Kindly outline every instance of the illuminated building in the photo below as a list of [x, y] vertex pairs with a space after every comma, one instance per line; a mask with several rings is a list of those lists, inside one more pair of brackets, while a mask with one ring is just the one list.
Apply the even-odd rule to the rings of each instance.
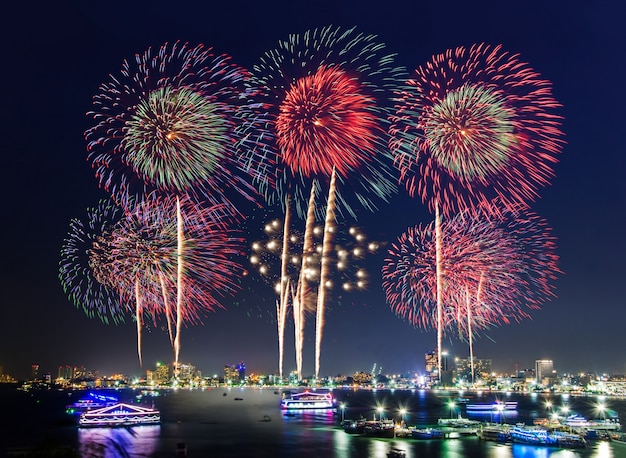
[[59, 366], [58, 371], [57, 378], [60, 379], [66, 380], [70, 380], [74, 378], [74, 372], [72, 367], [68, 365], [64, 366]]
[[155, 371], [152, 375], [153, 381], [158, 385], [168, 385], [170, 377], [169, 372], [169, 365], [157, 362]]
[[492, 371], [492, 359], [479, 359], [475, 358], [473, 359], [474, 365], [474, 377], [472, 377], [472, 365], [470, 359], [457, 359], [455, 371], [458, 380], [464, 380], [471, 383], [474, 378], [474, 381], [481, 379], [485, 380], [489, 378]]
[[227, 384], [240, 384], [244, 383], [245, 379], [245, 366], [243, 362], [242, 362], [237, 365], [224, 365], [224, 382]]
[[539, 384], [550, 385], [550, 379], [554, 377], [553, 362], [552, 360], [535, 360], [535, 368], [536, 382]]
[[39, 365], [37, 364], [33, 364], [31, 367], [31, 380], [37, 380], [39, 376]]

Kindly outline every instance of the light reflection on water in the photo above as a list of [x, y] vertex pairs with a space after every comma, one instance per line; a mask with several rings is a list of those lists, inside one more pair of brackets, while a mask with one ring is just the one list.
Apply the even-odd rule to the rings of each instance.
[[120, 427], [78, 428], [78, 449], [80, 456], [95, 456], [105, 458], [109, 458], [143, 456], [150, 456], [155, 453], [159, 439], [160, 433], [160, 425], [146, 425], [126, 428]]

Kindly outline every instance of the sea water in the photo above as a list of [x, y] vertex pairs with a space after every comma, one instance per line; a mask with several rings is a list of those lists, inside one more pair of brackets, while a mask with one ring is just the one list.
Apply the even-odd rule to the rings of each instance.
[[183, 449], [188, 457], [384, 457], [393, 449], [403, 451], [407, 458], [417, 457], [570, 458], [597, 458], [626, 457], [626, 446], [605, 441], [591, 441], [586, 448], [573, 450], [516, 444], [500, 444], [483, 441], [475, 437], [439, 440], [420, 440], [408, 438], [381, 439], [348, 434], [340, 427], [341, 419], [355, 418], [404, 420], [407, 425], [424, 426], [436, 424], [438, 419], [459, 415], [485, 421], [531, 424], [535, 419], [547, 417], [552, 410], [565, 408], [592, 418], [599, 401], [618, 413], [622, 421], [626, 421], [626, 400], [589, 397], [484, 392], [471, 394], [472, 402], [492, 402], [497, 399], [518, 401], [518, 411], [505, 413], [502, 418], [492, 413], [477, 417], [469, 416], [457, 399], [467, 399], [456, 391], [382, 390], [335, 390], [337, 410], [300, 411], [282, 411], [279, 403], [284, 390], [251, 388], [217, 388], [202, 390], [164, 390], [156, 397], [136, 398], [140, 391], [122, 390], [114, 393], [123, 401], [152, 405], [161, 411], [161, 425], [126, 428], [78, 428], [75, 420], [65, 413], [65, 406], [85, 396], [85, 391], [0, 392], [0, 456], [39, 453], [38, 455], [105, 457], [175, 457], [177, 449]]

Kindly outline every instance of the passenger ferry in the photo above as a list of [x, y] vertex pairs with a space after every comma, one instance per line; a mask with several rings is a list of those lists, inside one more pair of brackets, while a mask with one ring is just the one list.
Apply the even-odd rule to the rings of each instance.
[[118, 426], [130, 426], [152, 424], [160, 424], [160, 412], [156, 409], [122, 403], [117, 404], [99, 409], [91, 410], [81, 413], [79, 420], [79, 426], [84, 427], [94, 427], [107, 426], [111, 427]]
[[313, 392], [306, 390], [308, 391], [293, 393], [284, 393], [281, 402], [281, 409], [330, 409], [335, 408], [335, 401], [331, 392]]

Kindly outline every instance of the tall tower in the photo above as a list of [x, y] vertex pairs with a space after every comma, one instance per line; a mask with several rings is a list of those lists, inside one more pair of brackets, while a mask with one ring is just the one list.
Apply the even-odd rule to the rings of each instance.
[[553, 373], [553, 360], [535, 360], [535, 373], [537, 384], [541, 384], [545, 378], [551, 377]]

